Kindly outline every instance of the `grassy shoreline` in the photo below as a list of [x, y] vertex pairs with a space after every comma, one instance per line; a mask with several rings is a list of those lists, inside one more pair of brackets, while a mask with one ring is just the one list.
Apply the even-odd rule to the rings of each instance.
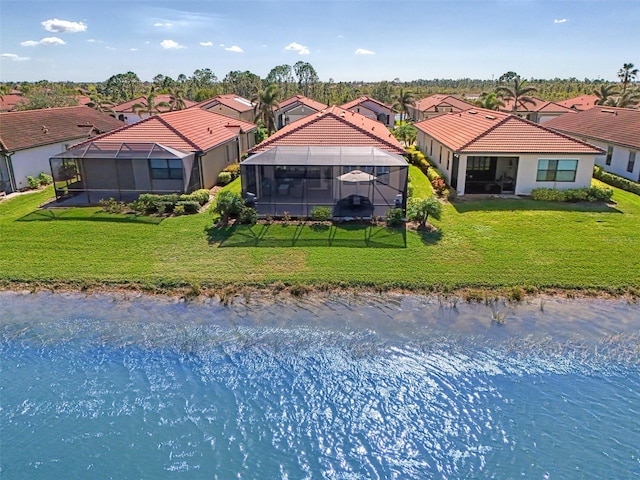
[[[357, 225], [322, 226], [308, 222], [279, 225], [234, 226], [215, 230], [210, 213], [164, 219], [106, 214], [95, 208], [37, 210], [53, 195], [50, 189], [0, 202], [0, 289], [22, 290], [135, 291], [186, 296], [206, 295], [223, 297], [249, 291], [267, 291], [304, 293], [347, 290], [382, 292], [399, 291], [422, 294], [485, 298], [492, 296], [508, 298], [542, 294], [572, 296], [640, 296], [640, 196], [614, 188], [615, 205], [563, 204], [517, 199], [462, 200], [444, 205], [443, 220], [434, 223], [438, 231], [428, 232]], [[410, 172], [417, 197], [430, 194], [430, 187], [415, 167]]]

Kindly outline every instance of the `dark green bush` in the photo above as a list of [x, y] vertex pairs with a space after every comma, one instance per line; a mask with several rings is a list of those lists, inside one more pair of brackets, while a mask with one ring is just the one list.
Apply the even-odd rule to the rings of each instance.
[[210, 191], [207, 189], [199, 189], [187, 195], [181, 195], [180, 198], [181, 201], [194, 201], [198, 202], [201, 206], [206, 204], [210, 198]]
[[27, 176], [26, 178], [30, 189], [37, 189], [39, 188], [41, 184], [39, 179], [32, 176]]
[[594, 166], [594, 178], [595, 178], [603, 182], [621, 189], [627, 191], [640, 195], [640, 183], [634, 182], [630, 180], [620, 176], [611, 173], [604, 170], [599, 166]]
[[176, 205], [174, 209], [174, 215], [179, 216], [181, 216], [185, 214], [185, 209], [183, 205]]
[[229, 191], [221, 191], [216, 198], [216, 204], [214, 208], [215, 212], [221, 215], [224, 220], [238, 215], [244, 206], [244, 203], [240, 194]]
[[243, 206], [238, 215], [238, 221], [242, 224], [252, 225], [257, 223], [257, 212], [254, 208], [247, 206]]
[[232, 181], [233, 180], [239, 177], [241, 169], [240, 164], [232, 164], [228, 166], [222, 171], [227, 172], [231, 174]]
[[403, 220], [403, 213], [402, 209], [398, 208], [394, 208], [388, 210], [386, 214], [386, 222], [388, 226], [398, 226], [402, 224]]
[[53, 183], [53, 177], [45, 172], [41, 172], [38, 176], [37, 178], [39, 181], [41, 185], [49, 185]]
[[532, 200], [545, 201], [568, 202], [578, 202], [582, 201], [597, 202], [607, 202], [611, 200], [613, 194], [613, 190], [604, 188], [596, 187], [586, 188], [581, 188], [561, 190], [548, 188], [538, 188], [532, 190], [531, 194]]
[[449, 190], [444, 176], [427, 158], [423, 153], [415, 148], [415, 146], [411, 146], [406, 148], [409, 159], [409, 163], [410, 163], [418, 167], [427, 177], [431, 183], [435, 193], [441, 197], [447, 197], [449, 194]]
[[[189, 201], [181, 200], [176, 203], [176, 207], [175, 207], [177, 210], [177, 207], [182, 207], [183, 212], [186, 214], [193, 214], [198, 213], [200, 206], [199, 202], [193, 201]], [[175, 208], [174, 211], [175, 213]]]
[[332, 211], [330, 207], [320, 206], [314, 206], [311, 211], [310, 217], [314, 221], [326, 221], [330, 219], [332, 215]]

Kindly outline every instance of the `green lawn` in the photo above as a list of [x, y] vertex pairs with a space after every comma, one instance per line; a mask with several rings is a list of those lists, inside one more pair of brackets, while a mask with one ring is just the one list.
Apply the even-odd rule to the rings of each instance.
[[[442, 221], [434, 222], [439, 231], [429, 233], [356, 225], [281, 224], [212, 228], [212, 217], [209, 213], [164, 219], [103, 214], [98, 208], [37, 210], [38, 206], [53, 195], [50, 189], [0, 202], [0, 283], [10, 285], [17, 282], [124, 285], [130, 283], [152, 286], [199, 284], [203, 287], [245, 283], [262, 284], [277, 281], [289, 283], [322, 283], [452, 289], [467, 287], [526, 287], [639, 291], [640, 285], [640, 197], [615, 188], [615, 207], [495, 199], [458, 202], [444, 205]], [[430, 188], [417, 169], [410, 171], [417, 197], [430, 193]], [[237, 188], [237, 180], [228, 188]]]

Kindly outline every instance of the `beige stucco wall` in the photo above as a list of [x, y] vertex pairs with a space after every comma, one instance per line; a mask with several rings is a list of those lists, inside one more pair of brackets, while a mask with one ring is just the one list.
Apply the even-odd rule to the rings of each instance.
[[202, 182], [203, 188], [211, 188], [216, 184], [218, 175], [224, 168], [231, 164], [238, 162], [237, 145], [235, 141], [230, 141], [211, 150], [201, 157], [202, 175]]

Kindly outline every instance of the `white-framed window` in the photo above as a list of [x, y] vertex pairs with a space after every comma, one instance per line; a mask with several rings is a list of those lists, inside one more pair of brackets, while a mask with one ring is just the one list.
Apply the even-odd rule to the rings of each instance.
[[630, 151], [629, 153], [627, 169], [627, 172], [633, 172], [635, 164], [636, 155], [636, 151]]
[[170, 179], [183, 180], [183, 174], [182, 161], [179, 159], [150, 159], [149, 162], [151, 178], [155, 180], [166, 179]]
[[539, 181], [566, 182], [575, 182], [578, 160], [552, 159], [539, 159], [536, 180]]

